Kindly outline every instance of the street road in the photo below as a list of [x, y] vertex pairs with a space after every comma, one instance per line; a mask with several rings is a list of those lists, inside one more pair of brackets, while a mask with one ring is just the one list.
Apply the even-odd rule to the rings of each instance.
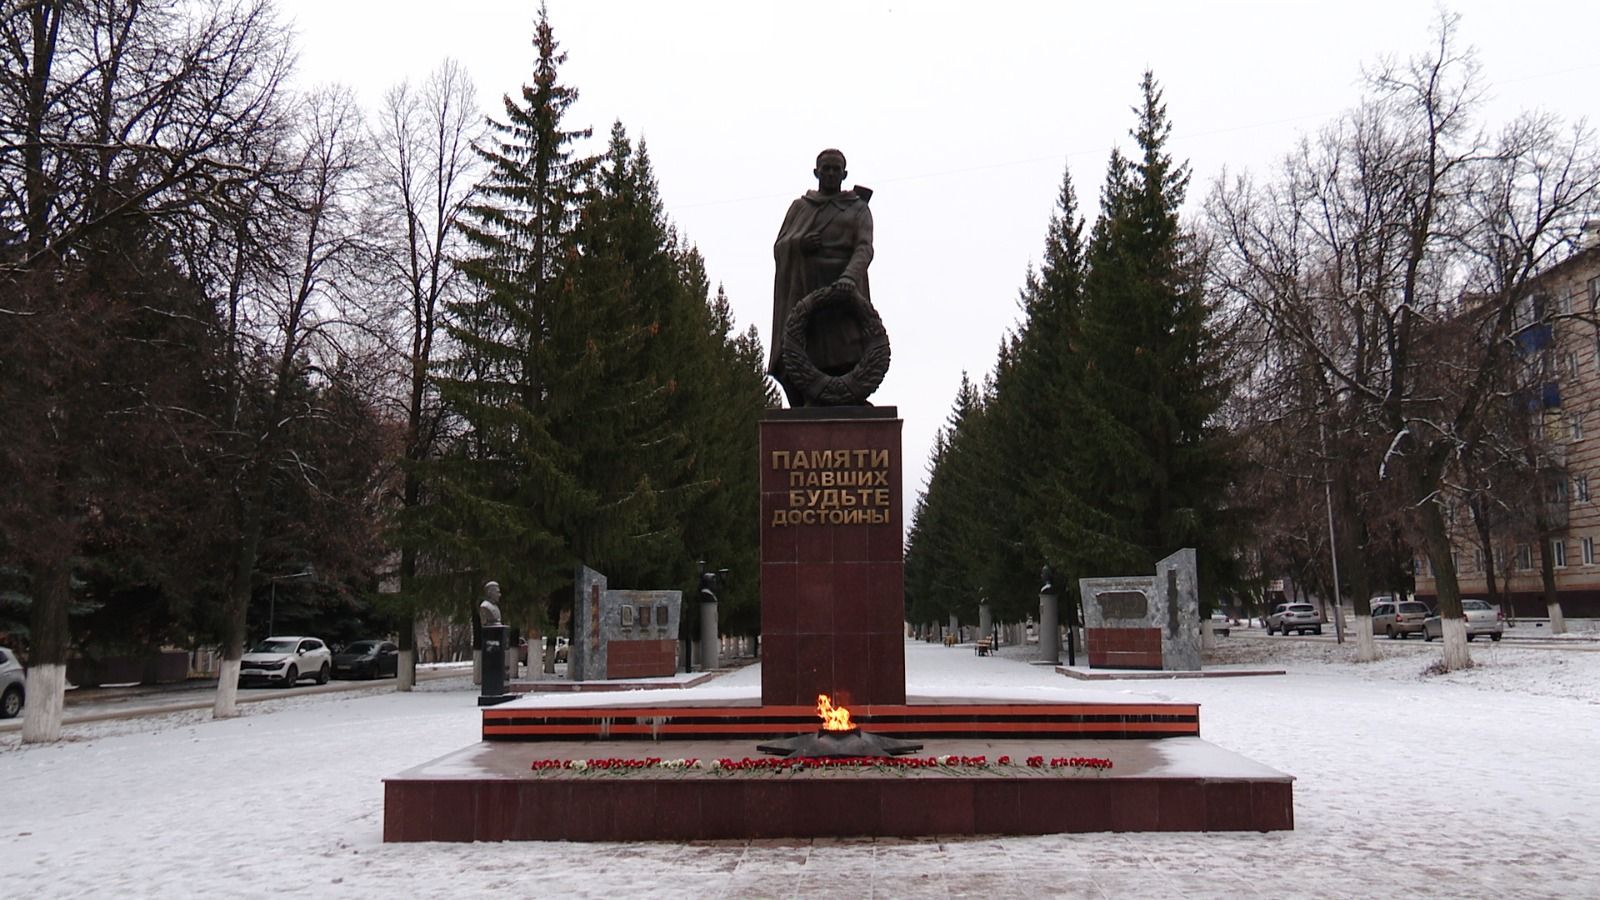
[[[75, 689], [67, 692], [63, 721], [65, 725], [210, 708], [214, 705], [215, 681], [192, 679], [181, 684], [167, 685]], [[353, 691], [394, 690], [395, 679], [353, 681], [335, 680], [323, 685], [306, 682], [291, 688], [240, 688], [237, 701], [242, 704], [281, 699], [305, 694]], [[445, 667], [419, 667], [417, 674], [418, 683], [423, 683], [448, 678], [471, 679], [470, 663]], [[0, 720], [0, 734], [21, 729], [24, 714], [10, 720]]]

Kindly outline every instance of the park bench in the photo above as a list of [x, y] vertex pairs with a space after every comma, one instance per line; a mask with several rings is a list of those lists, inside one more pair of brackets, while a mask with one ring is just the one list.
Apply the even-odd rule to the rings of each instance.
[[976, 656], [982, 656], [991, 655], [993, 648], [993, 642], [988, 638], [977, 640], [974, 645]]

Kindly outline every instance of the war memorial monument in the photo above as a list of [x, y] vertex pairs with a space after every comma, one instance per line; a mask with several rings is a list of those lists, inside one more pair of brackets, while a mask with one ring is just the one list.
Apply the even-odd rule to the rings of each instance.
[[[481, 709], [483, 741], [385, 780], [385, 841], [673, 840], [1052, 833], [1056, 832], [1293, 829], [1292, 777], [1201, 740], [1198, 704], [1126, 702], [1063, 681], [1060, 701], [973, 691], [920, 692], [905, 676], [901, 421], [895, 407], [869, 404], [890, 365], [889, 339], [868, 287], [873, 231], [869, 189], [844, 187], [846, 156], [831, 148], [816, 157], [817, 187], [791, 203], [774, 244], [775, 274], [770, 372], [782, 387], [790, 408], [770, 411], [760, 424], [761, 560], [761, 682], [759, 690], [605, 690], [607, 682], [578, 681], [568, 693], [531, 693]], [[1160, 668], [1160, 621], [1142, 609], [1135, 625], [1156, 634], [1155, 666]], [[595, 643], [615, 632], [593, 626], [584, 636]], [[1124, 598], [1107, 591], [1111, 612]]]

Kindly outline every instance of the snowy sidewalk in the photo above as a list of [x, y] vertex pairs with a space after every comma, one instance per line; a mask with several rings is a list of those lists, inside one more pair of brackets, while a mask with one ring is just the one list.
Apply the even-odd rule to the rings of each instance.
[[[1432, 654], [1384, 649], [1386, 660], [1357, 667], [1333, 645], [1248, 641], [1225, 642], [1221, 662], [1285, 667], [1286, 677], [1079, 685], [1042, 667], [935, 645], [906, 645], [914, 686], [1109, 692], [1129, 701], [1166, 699], [1200, 703], [1203, 738], [1296, 776], [1296, 831], [1287, 833], [1108, 834], [972, 839], [767, 841], [690, 844], [381, 844], [382, 778], [477, 741], [479, 716], [467, 679], [435, 681], [410, 694], [358, 693], [292, 698], [252, 705], [240, 719], [214, 722], [199, 712], [67, 728], [68, 740], [54, 746], [19, 748], [14, 735], [0, 735], [0, 846], [4, 846], [6, 894], [38, 898], [74, 896], [371, 897], [399, 892], [406, 896], [760, 897], [769, 896], [911, 897], [996, 896], [1289, 898], [1308, 897], [1600, 897], [1600, 873], [1587, 846], [1600, 827], [1600, 806], [1587, 796], [1600, 717], [1600, 655], [1473, 645], [1478, 668], [1433, 679], [1420, 675]], [[719, 679], [727, 689], [760, 675], [748, 668]]]

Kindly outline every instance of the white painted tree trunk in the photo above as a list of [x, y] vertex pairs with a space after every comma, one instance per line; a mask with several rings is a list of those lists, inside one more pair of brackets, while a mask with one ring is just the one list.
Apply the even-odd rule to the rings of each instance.
[[27, 669], [24, 689], [25, 695], [21, 741], [25, 743], [45, 743], [59, 740], [61, 735], [66, 679], [65, 666], [58, 664], [33, 665]]
[[1551, 626], [1551, 632], [1554, 634], [1562, 634], [1567, 633], [1567, 629], [1563, 613], [1559, 602], [1548, 604], [1548, 609]]
[[1370, 615], [1356, 615], [1355, 620], [1356, 656], [1357, 662], [1372, 662], [1377, 659], [1377, 655]]
[[1216, 648], [1216, 642], [1213, 623], [1208, 618], [1202, 621], [1201, 644], [1202, 650], [1211, 650]]
[[1467, 640], [1465, 620], [1458, 618], [1441, 618], [1444, 648], [1443, 663], [1445, 671], [1454, 671], [1471, 667], [1472, 661]]
[[239, 659], [222, 659], [213, 712], [213, 718], [231, 718], [239, 715], [237, 700], [239, 674], [241, 666]]
[[480, 687], [482, 683], [482, 653], [481, 649], [474, 649], [472, 652], [472, 683]]
[[415, 650], [411, 649], [400, 650], [398, 664], [397, 691], [404, 692], [409, 692], [413, 690], [416, 679]]

